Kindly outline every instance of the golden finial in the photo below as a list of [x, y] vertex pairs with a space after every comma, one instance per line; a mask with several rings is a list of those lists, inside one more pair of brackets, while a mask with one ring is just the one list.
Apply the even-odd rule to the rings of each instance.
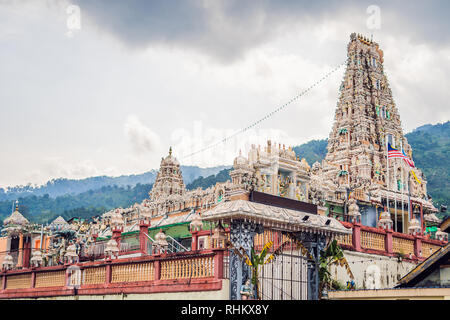
[[173, 155], [172, 154], [172, 148], [170, 145], [169, 152], [169, 156]]

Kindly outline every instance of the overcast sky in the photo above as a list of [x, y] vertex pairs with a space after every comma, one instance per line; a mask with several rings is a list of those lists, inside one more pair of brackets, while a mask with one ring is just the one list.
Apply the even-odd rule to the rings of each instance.
[[[372, 36], [385, 52], [385, 68], [406, 133], [421, 125], [449, 121], [450, 40], [448, 12], [450, 5], [448, 1], [391, 1], [336, 1], [332, 4], [324, 1], [219, 1], [192, 1], [80, 0], [26, 1], [0, 0], [0, 150], [0, 186], [34, 183], [41, 184], [54, 177], [81, 178], [90, 176], [140, 173], [157, 168], [171, 145], [182, 164], [206, 167], [223, 164], [230, 165], [240, 149], [246, 153], [251, 143], [262, 143], [269, 138], [285, 145], [296, 145], [315, 139], [329, 137], [344, 69], [340, 69], [300, 99], [247, 133], [193, 157], [183, 157], [230, 135], [282, 105], [344, 61], [351, 32]], [[370, 5], [378, 6], [380, 15], [371, 10]]]

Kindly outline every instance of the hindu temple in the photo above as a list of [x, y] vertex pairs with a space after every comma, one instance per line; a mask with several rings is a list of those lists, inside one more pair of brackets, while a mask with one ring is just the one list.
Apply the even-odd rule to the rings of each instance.
[[[328, 143], [326, 158], [310, 165], [290, 147], [270, 140], [263, 146], [252, 145], [244, 154], [240, 152], [234, 160], [229, 180], [203, 189], [186, 190], [179, 162], [170, 148], [167, 156], [162, 158], [157, 176], [148, 198], [127, 208], [116, 208], [89, 220], [74, 218], [69, 221], [59, 217], [47, 226], [31, 224], [17, 209], [4, 222], [3, 236], [0, 240], [2, 266], [0, 299], [16, 298], [83, 297], [114, 297], [126, 293], [130, 298], [167, 299], [188, 298], [207, 299], [318, 299], [320, 295], [318, 266], [323, 250], [335, 239], [344, 251], [348, 267], [334, 266], [331, 272], [336, 281], [345, 282], [353, 279], [357, 288], [389, 288], [416, 265], [439, 250], [448, 240], [448, 234], [440, 231], [434, 234], [425, 232], [428, 225], [438, 226], [441, 222], [435, 215], [437, 211], [427, 194], [426, 179], [421, 170], [413, 165], [413, 151], [403, 133], [399, 113], [383, 68], [384, 56], [379, 44], [353, 32], [347, 47], [348, 59]], [[250, 280], [255, 274], [255, 267], [248, 263], [251, 253], [269, 251], [268, 259], [257, 269], [258, 287], [251, 287]], [[403, 158], [389, 157], [388, 146], [403, 153]]]

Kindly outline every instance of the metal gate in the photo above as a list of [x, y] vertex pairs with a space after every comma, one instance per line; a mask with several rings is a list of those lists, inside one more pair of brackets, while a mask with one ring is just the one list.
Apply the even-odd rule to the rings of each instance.
[[270, 263], [263, 265], [260, 272], [260, 295], [263, 300], [308, 300], [307, 259], [302, 256], [300, 251], [296, 249], [287, 249], [277, 256], [277, 258]]

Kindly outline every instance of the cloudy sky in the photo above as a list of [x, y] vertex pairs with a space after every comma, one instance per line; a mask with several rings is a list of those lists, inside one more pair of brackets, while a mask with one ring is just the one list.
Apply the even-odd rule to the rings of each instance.
[[303, 97], [248, 132], [194, 156], [186, 157], [191, 153], [204, 148], [244, 128], [285, 103], [344, 61], [350, 33], [355, 32], [374, 37], [385, 53], [385, 68], [401, 117], [405, 134], [422, 124], [449, 121], [450, 41], [448, 13], [450, 5], [447, 1], [388, 1], [279, 1], [187, 0], [183, 1], [91, 0], [0, 0], [0, 149], [0, 186], [34, 183], [39, 184], [56, 177], [81, 178], [96, 175], [118, 175], [144, 172], [157, 167], [171, 145], [182, 164], [206, 167], [231, 163], [241, 148], [244, 153], [252, 143], [262, 143], [268, 138], [287, 145], [297, 145], [310, 140], [329, 137], [344, 69], [340, 69]]

